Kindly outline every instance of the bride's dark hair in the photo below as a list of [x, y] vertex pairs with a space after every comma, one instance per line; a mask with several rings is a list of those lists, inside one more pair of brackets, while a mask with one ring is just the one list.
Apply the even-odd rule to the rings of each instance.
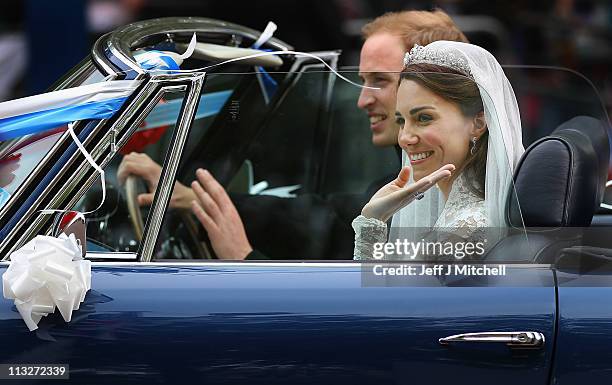
[[[400, 80], [413, 80], [446, 100], [455, 104], [459, 107], [463, 115], [467, 117], [474, 117], [484, 110], [480, 92], [475, 82], [461, 72], [443, 66], [421, 63], [423, 64], [409, 64], [401, 73]], [[476, 193], [484, 199], [484, 192], [488, 143], [488, 129], [478, 140], [474, 154], [469, 153], [463, 171], [469, 186]]]

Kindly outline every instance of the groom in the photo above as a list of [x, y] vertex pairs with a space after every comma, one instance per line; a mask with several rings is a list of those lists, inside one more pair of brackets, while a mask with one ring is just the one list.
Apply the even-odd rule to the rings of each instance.
[[365, 86], [376, 87], [381, 90], [362, 89], [358, 102], [358, 107], [366, 111], [370, 120], [370, 128], [372, 132], [372, 143], [377, 147], [397, 146], [399, 127], [395, 121], [397, 87], [399, 79], [399, 74], [402, 70], [404, 55], [416, 44], [423, 46], [438, 40], [446, 40], [468, 42], [467, 38], [462, 33], [447, 14], [440, 10], [434, 11], [409, 11], [388, 13], [377, 18], [363, 27], [362, 32], [364, 43], [361, 50], [359, 72]]
[[[375, 19], [364, 27], [362, 31], [364, 42], [361, 50], [359, 72], [364, 85], [379, 88], [376, 90], [362, 89], [357, 105], [367, 113], [370, 123], [373, 144], [378, 147], [397, 146], [399, 127], [395, 121], [396, 97], [399, 74], [403, 67], [404, 54], [416, 44], [425, 45], [437, 40], [451, 40], [467, 42], [466, 38], [445, 12], [438, 10], [433, 11], [409, 11], [388, 13]], [[228, 195], [211, 174], [203, 170], [198, 170], [196, 174], [198, 182], [192, 182], [191, 189], [177, 182], [173, 194], [170, 205], [174, 207], [190, 207], [205, 228], [215, 252], [220, 259], [268, 259], [262, 254], [253, 250], [248, 239], [240, 216]], [[146, 180], [149, 186], [156, 186], [161, 168], [143, 154], [129, 154], [124, 159], [118, 170], [118, 177], [121, 182], [130, 174], [136, 174]], [[395, 177], [390, 175], [372, 184], [364, 194], [355, 194], [356, 200], [364, 203], [383, 185]], [[139, 195], [139, 205], [151, 204], [153, 193]], [[353, 235], [349, 223], [346, 227], [351, 239]]]

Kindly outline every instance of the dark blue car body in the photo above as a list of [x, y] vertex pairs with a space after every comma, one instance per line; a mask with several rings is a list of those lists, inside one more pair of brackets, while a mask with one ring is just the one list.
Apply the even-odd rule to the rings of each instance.
[[[447, 284], [431, 277], [411, 281], [410, 287], [362, 287], [360, 265], [352, 263], [269, 264], [253, 263], [152, 264], [140, 265], [98, 263], [93, 266], [92, 289], [70, 323], [65, 323], [57, 313], [42, 320], [37, 331], [29, 332], [11, 302], [3, 301], [0, 314], [3, 343], [2, 363], [69, 363], [71, 379], [77, 383], [157, 383], [201, 381], [207, 383], [383, 383], [456, 383], [543, 384], [606, 383], [610, 377], [609, 348], [612, 338], [612, 307], [606, 295], [612, 289], [602, 286], [602, 276], [558, 272], [548, 266], [510, 266], [506, 278], [475, 277]], [[517, 351], [502, 345], [442, 346], [437, 339], [453, 334], [477, 331], [503, 331], [520, 329], [541, 331], [547, 340], [543, 349]], [[556, 285], [559, 279], [571, 279], [572, 285]]]

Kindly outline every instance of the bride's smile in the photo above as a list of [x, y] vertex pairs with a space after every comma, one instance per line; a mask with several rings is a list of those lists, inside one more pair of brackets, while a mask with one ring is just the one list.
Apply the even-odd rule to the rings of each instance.
[[418, 152], [409, 152], [408, 155], [411, 165], [414, 165], [419, 164], [424, 162], [431, 157], [434, 153], [434, 151], [422, 151]]

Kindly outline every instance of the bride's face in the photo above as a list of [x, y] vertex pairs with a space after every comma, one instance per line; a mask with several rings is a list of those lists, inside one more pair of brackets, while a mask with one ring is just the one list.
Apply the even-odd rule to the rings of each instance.
[[418, 180], [430, 174], [446, 164], [454, 164], [457, 170], [461, 169], [468, 156], [470, 143], [470, 139], [474, 136], [480, 136], [476, 127], [476, 121], [474, 117], [465, 117], [458, 105], [448, 101], [412, 80], [403, 80], [400, 84], [397, 97], [397, 118], [400, 129], [398, 137], [398, 143], [406, 153], [410, 160], [414, 181]]

